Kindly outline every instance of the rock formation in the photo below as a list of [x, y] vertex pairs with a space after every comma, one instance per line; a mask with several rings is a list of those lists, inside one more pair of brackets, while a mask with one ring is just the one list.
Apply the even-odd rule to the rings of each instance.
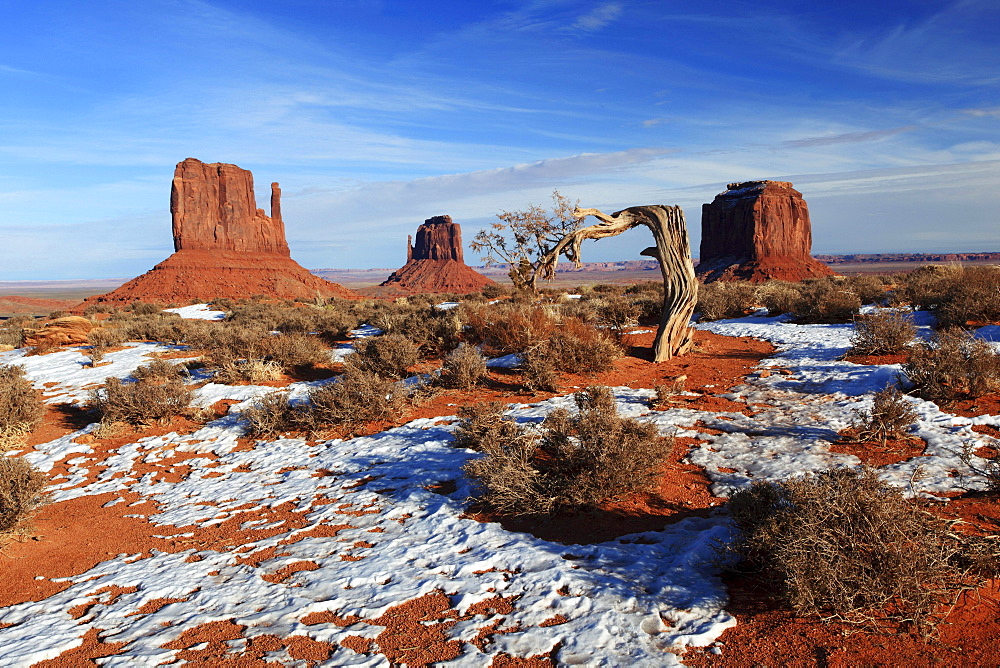
[[464, 294], [478, 291], [494, 282], [464, 264], [460, 225], [453, 222], [449, 215], [431, 217], [418, 227], [415, 244], [410, 236], [407, 242], [407, 262], [402, 268], [392, 273], [388, 279], [379, 286], [379, 294], [400, 293], [433, 293], [448, 292]]
[[702, 234], [697, 275], [705, 281], [740, 279], [761, 282], [771, 279], [797, 281], [807, 278], [834, 275], [831, 269], [811, 257], [811, 227], [808, 208], [801, 194], [788, 182], [764, 180], [729, 184], [727, 191], [716, 196], [712, 203], [702, 205]]
[[189, 157], [176, 166], [171, 193], [171, 211], [175, 253], [143, 275], [131, 280], [112, 292], [87, 299], [80, 307], [98, 303], [125, 305], [137, 300], [149, 302], [186, 304], [194, 300], [209, 301], [216, 298], [247, 298], [257, 295], [285, 299], [304, 299], [357, 296], [344, 287], [315, 276], [291, 259], [280, 211], [280, 189], [276, 182], [271, 184], [271, 217], [256, 207], [252, 173], [234, 165], [222, 163], [204, 163]]
[[64, 316], [45, 323], [41, 328], [26, 332], [24, 346], [47, 348], [60, 346], [84, 344], [88, 342], [88, 335], [96, 325], [86, 318], [78, 316]]

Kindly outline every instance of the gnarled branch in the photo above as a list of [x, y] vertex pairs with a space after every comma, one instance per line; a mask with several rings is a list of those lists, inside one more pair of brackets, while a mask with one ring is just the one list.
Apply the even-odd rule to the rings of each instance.
[[594, 215], [601, 223], [578, 229], [564, 236], [543, 259], [541, 268], [544, 278], [552, 278], [560, 255], [564, 255], [579, 266], [581, 245], [584, 239], [599, 239], [615, 236], [639, 225], [647, 226], [653, 234], [657, 246], [643, 250], [641, 254], [658, 259], [664, 285], [663, 312], [653, 348], [655, 362], [664, 361], [689, 350], [693, 340], [693, 332], [689, 325], [697, 300], [697, 286], [683, 210], [678, 206], [651, 205], [631, 207], [608, 215], [596, 209], [575, 209], [574, 214], [578, 219]]

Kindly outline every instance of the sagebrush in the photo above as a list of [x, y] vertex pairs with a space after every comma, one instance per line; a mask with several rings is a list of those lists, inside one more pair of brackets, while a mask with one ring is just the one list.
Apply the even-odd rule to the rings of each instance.
[[564, 409], [554, 410], [538, 427], [521, 427], [502, 415], [503, 405], [491, 404], [467, 411], [456, 436], [458, 444], [481, 451], [486, 455], [469, 463], [463, 468], [480, 490], [479, 501], [500, 515], [550, 515], [596, 505], [612, 497], [643, 489], [658, 476], [658, 467], [671, 452], [674, 439], [661, 437], [655, 425], [619, 416], [610, 388], [592, 387], [573, 395], [578, 410], [574, 415]]
[[168, 363], [162, 362], [156, 370], [137, 370], [133, 381], [112, 377], [107, 378], [103, 387], [91, 391], [88, 402], [89, 408], [99, 414], [101, 422], [106, 424], [123, 423], [134, 425], [147, 425], [155, 421], [175, 416], [189, 414], [190, 405], [193, 395], [192, 389], [186, 385], [178, 370]]
[[985, 556], [974, 541], [950, 530], [949, 523], [923, 510], [879, 478], [873, 469], [837, 469], [790, 480], [774, 482], [758, 481], [732, 496], [727, 506], [740, 535], [721, 550], [740, 559], [743, 567], [752, 568], [797, 614], [819, 614], [825, 618], [860, 623], [893, 621], [927, 634], [940, 619], [939, 611], [977, 581], [977, 570], [996, 568], [995, 556]]
[[40, 397], [24, 374], [23, 367], [0, 365], [0, 451], [15, 447], [23, 442], [27, 436], [41, 421], [45, 409]]
[[903, 353], [912, 342], [916, 334], [916, 329], [911, 318], [899, 310], [878, 310], [870, 313], [859, 315], [855, 321], [849, 354], [860, 355], [882, 355]]
[[903, 366], [902, 371], [913, 385], [912, 392], [925, 399], [947, 403], [963, 398], [975, 398], [1000, 389], [1000, 354], [994, 351], [989, 343], [965, 331], [956, 328], [935, 332], [929, 340], [919, 341], [912, 349], [908, 360]]
[[918, 415], [912, 406], [896, 386], [888, 386], [873, 395], [871, 409], [858, 412], [857, 419], [852, 427], [860, 441], [878, 440], [884, 443], [890, 439], [900, 438], [906, 435], [906, 430], [916, 422]]
[[0, 457], [0, 539], [5, 534], [9, 534], [23, 528], [31, 515], [47, 501], [45, 489], [48, 481], [45, 476], [21, 457]]

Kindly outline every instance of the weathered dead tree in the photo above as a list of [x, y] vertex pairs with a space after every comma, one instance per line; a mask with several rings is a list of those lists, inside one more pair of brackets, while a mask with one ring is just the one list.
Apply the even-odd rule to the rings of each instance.
[[657, 245], [646, 249], [640, 254], [656, 258], [660, 266], [664, 288], [663, 312], [653, 347], [654, 359], [658, 363], [689, 351], [693, 340], [693, 331], [689, 325], [697, 300], [697, 285], [683, 210], [678, 206], [651, 205], [632, 207], [607, 215], [596, 209], [575, 209], [574, 216], [581, 219], [591, 215], [603, 222], [567, 233], [545, 258], [543, 265], [543, 278], [552, 278], [560, 254], [564, 255], [576, 264], [580, 264], [580, 249], [583, 240], [616, 236], [638, 225], [644, 225], [650, 229]]

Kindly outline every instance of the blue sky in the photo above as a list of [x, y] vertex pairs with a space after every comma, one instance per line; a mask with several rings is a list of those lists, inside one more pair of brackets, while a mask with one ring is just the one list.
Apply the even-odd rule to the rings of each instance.
[[[172, 252], [168, 192], [175, 163], [185, 158], [234, 163], [255, 173], [259, 206], [266, 206], [269, 182], [281, 182], [286, 231], [294, 258], [306, 267], [397, 267], [405, 261], [405, 238], [427, 217], [446, 213], [462, 224], [466, 242], [499, 211], [545, 202], [554, 187], [583, 205], [609, 210], [642, 204], [683, 205], [695, 250], [700, 239], [700, 209], [730, 182], [764, 178], [791, 180], [810, 204], [815, 253], [1000, 250], [1000, 4], [997, 0], [876, 2], [527, 0], [414, 2], [314, 0], [0, 1], [6, 26], [0, 54], [0, 280], [129, 277], [143, 272]], [[635, 259], [648, 242], [640, 230], [584, 248], [585, 260]]]

